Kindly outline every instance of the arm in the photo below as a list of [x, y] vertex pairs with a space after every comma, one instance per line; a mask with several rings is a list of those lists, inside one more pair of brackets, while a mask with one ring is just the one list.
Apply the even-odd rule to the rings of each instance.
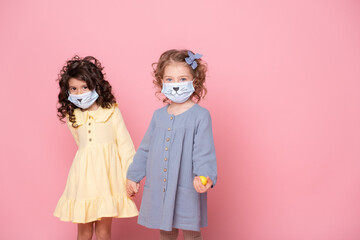
[[123, 172], [123, 176], [125, 177], [127, 170], [133, 159], [135, 153], [135, 149], [131, 138], [121, 114], [120, 110], [116, 106], [114, 110], [114, 114], [113, 118], [116, 136], [116, 140], [117, 146], [121, 161], [121, 164]]
[[151, 121], [149, 126], [136, 153], [134, 157], [134, 159], [127, 172], [127, 179], [137, 183], [139, 182], [145, 177], [146, 173], [146, 163], [148, 155], [152, 132], [155, 126], [155, 123], [154, 118], [155, 114], [154, 114]]
[[[209, 112], [207, 111], [202, 116], [198, 125], [194, 140], [193, 157], [193, 172], [196, 177], [194, 179], [194, 185], [195, 189], [199, 192], [205, 192], [211, 187], [215, 186], [217, 179], [217, 167], [215, 150], [213, 137], [211, 117]], [[207, 177], [208, 182], [206, 186], [202, 185], [198, 176], [203, 176]]]

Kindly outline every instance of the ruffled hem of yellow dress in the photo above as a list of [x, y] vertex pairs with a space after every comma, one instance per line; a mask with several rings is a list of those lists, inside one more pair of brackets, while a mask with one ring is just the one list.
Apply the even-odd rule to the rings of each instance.
[[67, 199], [62, 196], [59, 201], [55, 210], [54, 216], [58, 217], [62, 221], [77, 223], [86, 223], [95, 221], [99, 220], [103, 217], [125, 218], [138, 216], [138, 211], [136, 206], [134, 202], [126, 196], [113, 196], [109, 195], [111, 196], [103, 197], [91, 200], [75, 200]]

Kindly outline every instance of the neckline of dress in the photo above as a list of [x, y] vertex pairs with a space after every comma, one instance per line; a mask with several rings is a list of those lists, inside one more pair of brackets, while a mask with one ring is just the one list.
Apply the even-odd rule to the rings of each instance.
[[190, 107], [190, 108], [185, 111], [181, 113], [176, 115], [172, 114], [171, 115], [168, 111], [168, 107], [171, 105], [169, 104], [165, 107], [165, 111], [168, 116], [178, 117], [178, 116], [186, 114], [186, 113], [191, 111], [194, 107], [198, 105], [197, 103], [194, 103], [194, 105]]

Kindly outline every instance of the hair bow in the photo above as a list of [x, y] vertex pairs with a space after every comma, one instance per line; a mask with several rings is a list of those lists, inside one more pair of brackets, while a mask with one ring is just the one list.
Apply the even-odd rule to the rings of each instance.
[[196, 61], [194, 60], [199, 59], [204, 55], [200, 54], [193, 54], [192, 52], [188, 51], [188, 55], [190, 56], [185, 58], [186, 63], [192, 67], [192, 69], [196, 69], [196, 68], [198, 65]]

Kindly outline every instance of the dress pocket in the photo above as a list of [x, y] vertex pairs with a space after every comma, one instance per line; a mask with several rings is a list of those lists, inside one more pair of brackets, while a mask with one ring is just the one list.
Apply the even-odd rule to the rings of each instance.
[[151, 197], [150, 188], [148, 186], [144, 186], [143, 190], [142, 199], [140, 210], [143, 214], [144, 215], [148, 216], [151, 208]]
[[175, 209], [175, 221], [188, 222], [199, 221], [200, 217], [200, 195], [195, 190], [191, 190], [180, 186], [178, 186], [177, 191]]

